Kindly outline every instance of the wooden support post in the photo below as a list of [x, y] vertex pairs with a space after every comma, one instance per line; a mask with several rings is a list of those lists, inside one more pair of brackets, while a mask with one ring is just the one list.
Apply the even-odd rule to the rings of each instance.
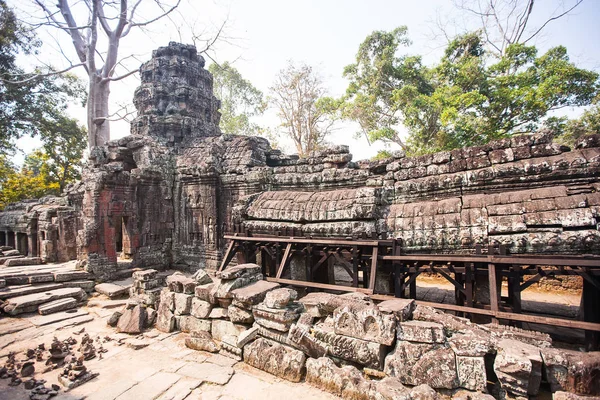
[[358, 260], [359, 255], [358, 254], [358, 248], [357, 246], [353, 246], [352, 251], [352, 264], [353, 278], [352, 276], [353, 282], [353, 287], [358, 287], [358, 274], [359, 276], [358, 266], [359, 258]]
[[288, 261], [289, 257], [291, 251], [292, 243], [288, 243], [278, 270], [276, 276], [277, 279], [281, 278], [284, 269]]
[[[474, 263], [465, 263], [465, 281], [466, 303], [467, 307], [473, 307], [474, 303]], [[469, 314], [469, 317], [472, 321], [472, 314]]]
[[[582, 299], [583, 319], [585, 322], [600, 323], [600, 291], [590, 282], [584, 278], [583, 283]], [[600, 350], [600, 332], [585, 330], [585, 345], [587, 351], [595, 351]]]
[[233, 258], [237, 250], [237, 247], [234, 248], [235, 244], [235, 240], [233, 239], [232, 239], [229, 244], [226, 252], [218, 271], [222, 271], [225, 267], [226, 268], [229, 263]]
[[405, 297], [402, 288], [403, 288], [404, 276], [404, 263], [397, 262], [393, 264], [395, 265], [394, 272], [394, 291], [395, 297], [401, 298]]
[[[490, 300], [491, 310], [495, 312], [499, 311], [499, 301], [500, 293], [498, 293], [497, 279], [496, 268], [495, 264], [489, 262], [488, 267], [489, 282]], [[492, 317], [492, 322], [498, 324], [498, 320], [496, 317]]]
[[375, 289], [376, 277], [376, 271], [378, 259], [378, 246], [374, 246], [373, 249], [371, 264], [370, 274], [369, 285], [369, 289], [373, 291], [373, 293]]

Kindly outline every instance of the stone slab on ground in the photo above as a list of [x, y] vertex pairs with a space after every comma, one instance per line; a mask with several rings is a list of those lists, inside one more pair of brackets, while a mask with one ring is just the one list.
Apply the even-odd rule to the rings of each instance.
[[94, 288], [96, 284], [94, 281], [90, 280], [73, 280], [71, 281], [67, 281], [60, 283], [64, 287], [77, 287], [81, 288], [87, 292], [90, 293], [94, 291]]
[[205, 382], [208, 382], [213, 384], [222, 385], [226, 384], [230, 380], [234, 373], [234, 371], [232, 367], [218, 365], [208, 362], [200, 364], [191, 362], [187, 362], [184, 366], [177, 370], [177, 374], [197, 379], [201, 379]]
[[103, 294], [111, 298], [115, 298], [128, 295], [129, 291], [129, 286], [123, 286], [112, 283], [102, 283], [95, 286], [95, 291], [99, 293]]
[[21, 258], [17, 258], [9, 259], [4, 262], [4, 265], [8, 267], [13, 266], [19, 266], [38, 265], [42, 263], [42, 262], [41, 258], [37, 257], [23, 257]]
[[65, 287], [62, 283], [46, 283], [44, 284], [35, 284], [8, 286], [0, 290], [0, 299], [7, 299], [20, 296], [36, 293], [44, 292]]
[[39, 306], [38, 309], [39, 314], [46, 315], [62, 311], [65, 311], [77, 307], [78, 301], [70, 296], [66, 298], [60, 299], [45, 303]]
[[80, 271], [76, 270], [74, 271], [58, 271], [53, 273], [55, 283], [56, 282], [63, 282], [79, 280], [85, 280], [94, 279], [94, 275], [92, 273], [85, 271]]
[[11, 318], [0, 319], [0, 336], [8, 335], [12, 333], [18, 332], [24, 329], [32, 327], [31, 321], [23, 319], [16, 320]]
[[36, 311], [39, 305], [55, 300], [70, 297], [72, 297], [79, 301], [83, 300], [86, 296], [85, 292], [80, 288], [61, 288], [45, 292], [16, 297], [9, 299], [4, 306], [4, 311], [11, 315], [16, 315], [27, 312], [32, 312]]
[[176, 373], [158, 372], [157, 373], [142, 381], [117, 397], [116, 400], [131, 400], [152, 399], [156, 398], [165, 392], [182, 377]]
[[47, 315], [37, 315], [26, 319], [30, 322], [34, 325], [39, 327], [71, 319], [88, 315], [87, 311], [79, 309], [74, 309], [67, 311], [59, 312]]

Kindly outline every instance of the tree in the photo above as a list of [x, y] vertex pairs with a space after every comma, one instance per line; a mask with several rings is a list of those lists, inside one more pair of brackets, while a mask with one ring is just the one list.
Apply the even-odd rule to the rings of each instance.
[[[430, 152], [485, 143], [490, 140], [533, 131], [549, 112], [565, 107], [589, 105], [600, 90], [597, 73], [578, 68], [570, 62], [565, 47], [557, 46], [539, 57], [536, 47], [519, 44], [510, 44], [501, 58], [491, 63], [480, 32], [472, 33], [458, 37], [449, 44], [440, 62], [432, 67], [421, 66], [420, 57], [397, 56], [398, 44], [405, 43], [405, 29], [399, 29], [389, 33], [373, 32], [359, 48], [356, 63], [345, 69], [350, 82], [342, 107], [347, 118], [356, 119], [366, 115], [368, 134], [371, 138], [392, 141], [402, 144], [396, 124], [400, 121], [410, 132], [405, 146], [413, 153]], [[347, 112], [359, 109], [360, 113]]]
[[28, 155], [25, 159], [23, 167], [19, 171], [3, 157], [0, 157], [0, 164], [4, 173], [0, 182], [0, 210], [10, 203], [33, 198], [39, 198], [46, 195], [59, 195], [59, 183], [53, 182], [49, 174], [46, 155], [42, 152], [37, 150]]
[[[14, 150], [14, 140], [25, 134], [36, 135], [40, 133], [43, 121], [51, 115], [55, 115], [64, 111], [68, 103], [75, 99], [81, 99], [82, 88], [77, 78], [68, 74], [62, 77], [52, 76], [44, 77], [33, 74], [26, 74], [17, 66], [16, 59], [18, 53], [31, 54], [37, 50], [39, 43], [34, 34], [20, 24], [12, 10], [6, 6], [5, 2], [0, 0], [0, 154], [7, 154]], [[16, 75], [28, 77], [22, 82], [11, 84], [11, 78]]]
[[[534, 40], [551, 23], [569, 14], [584, 1], [582, 0], [561, 1], [560, 6], [545, 17], [532, 18], [538, 8], [535, 7], [535, 0], [455, 0], [454, 4], [463, 14], [474, 16], [480, 26], [479, 30], [489, 53], [500, 59], [505, 56], [510, 46], [518, 44], [526, 45]], [[540, 20], [539, 24], [531, 26], [532, 20]]]
[[595, 104], [594, 106], [584, 112], [579, 118], [571, 119], [564, 117], [552, 117], [547, 119], [544, 124], [544, 128], [548, 130], [562, 143], [572, 147], [578, 139], [586, 135], [593, 134], [600, 134], [600, 104]]
[[[110, 139], [109, 116], [109, 98], [111, 82], [123, 79], [137, 72], [137, 68], [118, 75], [115, 70], [122, 65], [123, 58], [119, 59], [119, 44], [135, 27], [145, 27], [169, 15], [178, 7], [180, 0], [167, 4], [158, 0], [154, 2], [158, 10], [157, 14], [142, 21], [137, 20], [142, 0], [137, 0], [131, 4], [129, 0], [122, 0], [118, 2], [99, 0], [87, 0], [83, 2], [75, 2], [72, 6], [81, 6], [78, 13], [73, 12], [69, 0], [58, 0], [51, 5], [46, 0], [34, 0], [45, 14], [45, 25], [56, 28], [69, 35], [79, 60], [61, 72], [82, 66], [88, 76], [87, 119], [89, 147], [102, 145]], [[104, 35], [104, 41], [99, 43], [100, 35]], [[100, 50], [100, 44], [105, 44], [105, 50]], [[76, 16], [81, 16], [80, 21], [76, 21]]]
[[85, 127], [79, 125], [78, 121], [61, 114], [57, 114], [53, 120], [45, 120], [42, 125], [41, 136], [43, 147], [43, 152], [46, 158], [44, 160], [48, 169], [48, 174], [51, 181], [57, 183], [59, 188], [59, 192], [63, 191], [67, 184], [75, 181], [81, 179], [82, 157], [86, 147], [86, 138], [87, 136]]
[[258, 135], [262, 134], [264, 130], [258, 125], [251, 122], [251, 118], [262, 114], [265, 110], [267, 105], [262, 92], [253, 86], [251, 82], [243, 78], [239, 71], [228, 62], [221, 63], [223, 64], [212, 63], [207, 70], [213, 74], [213, 91], [215, 95], [221, 102], [220, 110], [221, 114], [220, 127], [222, 132], [231, 134], [250, 135]]
[[276, 109], [281, 122], [280, 126], [282, 133], [292, 139], [298, 153], [301, 157], [306, 157], [313, 151], [317, 150], [327, 136], [331, 132], [334, 121], [331, 117], [331, 101], [322, 97], [327, 93], [320, 77], [311, 67], [305, 64], [295, 65], [290, 61], [285, 69], [279, 72], [274, 83], [270, 89], [271, 94], [270, 103]]

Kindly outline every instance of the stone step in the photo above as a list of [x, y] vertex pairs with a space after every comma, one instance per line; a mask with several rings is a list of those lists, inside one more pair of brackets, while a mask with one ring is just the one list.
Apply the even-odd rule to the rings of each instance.
[[0, 257], [0, 265], [4, 265], [8, 260], [15, 259], [24, 258], [24, 256], [22, 255], [17, 255], [13, 256], [6, 256]]
[[37, 257], [20, 257], [22, 258], [17, 258], [9, 259], [4, 262], [4, 265], [9, 266], [20, 266], [37, 265], [42, 264], [42, 262], [41, 258]]
[[42, 315], [46, 315], [75, 308], [77, 307], [78, 303], [77, 299], [70, 297], [66, 297], [68, 298], [64, 298], [48, 302], [43, 304], [38, 307], [38, 312]]
[[42, 292], [23, 296], [15, 297], [8, 300], [3, 307], [5, 312], [11, 315], [16, 315], [27, 312], [33, 312], [37, 311], [39, 305], [52, 301], [65, 298], [72, 297], [78, 301], [82, 301], [87, 297], [85, 291], [80, 288], [61, 288], [46, 292]]
[[78, 281], [73, 281], [61, 282], [61, 284], [65, 287], [77, 287], [81, 288], [87, 292], [88, 293], [94, 292], [94, 288], [96, 284], [93, 280], [76, 280]]
[[14, 285], [8, 286], [0, 290], [0, 299], [5, 300], [11, 298], [37, 293], [44, 292], [57, 289], [65, 287], [64, 285], [55, 283], [47, 283], [49, 284], [27, 285]]
[[117, 284], [111, 283], [102, 283], [95, 286], [95, 291], [105, 295], [112, 299], [113, 298], [124, 296], [128, 296], [129, 290], [130, 285], [126, 286], [122, 286]]
[[71, 267], [44, 264], [35, 266], [5, 266], [0, 268], [0, 279], [4, 279], [8, 285], [23, 285], [32, 283], [51, 282], [58, 282], [77, 281], [94, 279], [94, 275], [86, 271], [76, 270]]
[[53, 273], [55, 282], [63, 282], [72, 281], [85, 280], [89, 280], [94, 278], [93, 274], [86, 271], [77, 270], [73, 271], [59, 271]]

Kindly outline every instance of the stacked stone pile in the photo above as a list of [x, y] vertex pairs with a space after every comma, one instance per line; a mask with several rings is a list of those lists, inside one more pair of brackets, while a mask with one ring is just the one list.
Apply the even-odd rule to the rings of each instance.
[[303, 381], [347, 399], [398, 399], [437, 398], [442, 394], [462, 399], [522, 398], [539, 394], [542, 383], [556, 393], [569, 392], [574, 396], [600, 396], [597, 377], [600, 372], [600, 353], [583, 353], [553, 348], [549, 335], [509, 327], [473, 324], [469, 320], [441, 312], [429, 307], [417, 306], [413, 300], [395, 299], [376, 304], [366, 295], [355, 293], [336, 295], [325, 293], [311, 293], [299, 299], [296, 291], [261, 279], [260, 267], [254, 264], [242, 264], [218, 273], [212, 279], [203, 272], [200, 281], [177, 273], [167, 278], [168, 287], [161, 290], [157, 328], [166, 332], [177, 330], [190, 333], [184, 342], [192, 349], [220, 353], [287, 380], [298, 382]]

